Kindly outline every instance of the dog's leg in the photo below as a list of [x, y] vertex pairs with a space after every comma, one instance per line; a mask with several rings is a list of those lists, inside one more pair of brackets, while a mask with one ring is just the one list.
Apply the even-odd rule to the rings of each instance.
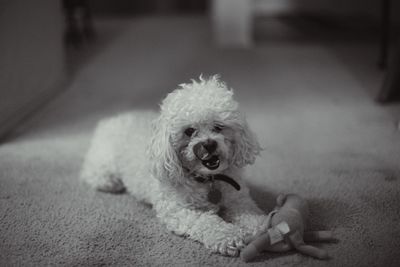
[[226, 222], [215, 213], [215, 211], [204, 211], [191, 209], [177, 205], [177, 202], [168, 200], [170, 201], [158, 201], [154, 206], [157, 212], [157, 217], [165, 224], [168, 229], [176, 234], [186, 236], [194, 240], [203, 243], [207, 249], [208, 248], [217, 253], [228, 256], [237, 257], [240, 251], [245, 245], [244, 240], [245, 236], [242, 230], [238, 226]]
[[256, 235], [266, 231], [269, 227], [270, 219], [267, 213], [261, 210], [251, 198], [249, 193], [249, 189], [245, 185], [241, 185], [241, 191], [236, 191], [233, 189], [228, 187], [223, 189], [223, 204], [226, 208], [224, 215], [225, 219], [231, 222], [235, 225], [243, 229], [247, 235], [246, 240], [249, 240]]
[[115, 193], [123, 192], [125, 189], [123, 182], [122, 182], [120, 173], [117, 166], [115, 151], [118, 148], [116, 143], [119, 139], [116, 135], [119, 131], [119, 121], [115, 119], [110, 119], [101, 122], [96, 129], [88, 152], [84, 161], [81, 173], [81, 178], [88, 184], [100, 191]]

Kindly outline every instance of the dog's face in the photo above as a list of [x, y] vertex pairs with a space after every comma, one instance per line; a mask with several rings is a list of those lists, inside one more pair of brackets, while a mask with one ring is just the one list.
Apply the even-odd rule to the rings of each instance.
[[211, 120], [195, 123], [187, 124], [180, 128], [177, 134], [171, 138], [171, 142], [182, 166], [187, 172], [202, 175], [208, 175], [222, 172], [231, 166], [235, 148], [235, 130], [230, 126], [221, 121]]
[[207, 80], [200, 78], [200, 82], [194, 81], [190, 84], [183, 84], [180, 89], [175, 90], [168, 95], [163, 101], [159, 118], [154, 123], [154, 132], [152, 137], [149, 151], [152, 162], [153, 175], [161, 180], [176, 183], [184, 182], [187, 174], [202, 175], [207, 175], [221, 173], [231, 167], [240, 168], [248, 164], [252, 164], [259, 153], [260, 148], [255, 137], [249, 129], [243, 114], [238, 109], [238, 104], [233, 98], [233, 91], [228, 89], [224, 83], [220, 81], [216, 75]]

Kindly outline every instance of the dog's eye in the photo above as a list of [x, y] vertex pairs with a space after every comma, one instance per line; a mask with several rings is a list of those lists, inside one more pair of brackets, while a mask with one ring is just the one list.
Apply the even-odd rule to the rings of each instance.
[[221, 132], [223, 130], [224, 126], [220, 125], [215, 125], [213, 129], [215, 132]]
[[184, 131], [185, 135], [188, 135], [186, 136], [190, 137], [194, 134], [195, 130], [196, 129], [189, 127], [191, 128], [188, 128]]

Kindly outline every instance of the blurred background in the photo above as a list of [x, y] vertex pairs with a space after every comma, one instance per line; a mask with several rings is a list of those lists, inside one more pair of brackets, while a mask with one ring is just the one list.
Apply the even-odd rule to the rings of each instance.
[[[3, 134], [15, 127], [18, 122], [58, 94], [70, 88], [74, 75], [90, 62], [88, 71], [97, 67], [99, 72], [90, 77], [98, 83], [105, 79], [104, 88], [97, 88], [100, 93], [93, 93], [92, 98], [101, 98], [101, 94], [111, 92], [115, 96], [127, 93], [138, 102], [142, 102], [141, 96], [135, 96], [138, 92], [154, 90], [154, 98], [160, 98], [179, 83], [198, 76], [219, 73], [235, 88], [265, 95], [270, 100], [278, 94], [286, 98], [293, 94], [297, 97], [327, 91], [333, 95], [350, 85], [340, 78], [341, 74], [351, 76], [361, 91], [369, 95], [365, 98], [385, 102], [395, 100], [398, 83], [394, 77], [399, 76], [396, 57], [399, 16], [399, 3], [391, 0], [336, 0], [138, 0], [134, 1], [80, 0], [51, 1], [42, 0], [34, 2], [2, 0], [0, 4], [0, 31], [1, 35], [0, 52], [0, 84], [1, 92], [0, 119]], [[305, 92], [303, 87], [320, 87], [314, 92]], [[304, 71], [311, 68], [299, 78], [295, 70]], [[320, 72], [324, 72], [326, 80], [321, 77]], [[258, 80], [262, 76], [266, 81]]]

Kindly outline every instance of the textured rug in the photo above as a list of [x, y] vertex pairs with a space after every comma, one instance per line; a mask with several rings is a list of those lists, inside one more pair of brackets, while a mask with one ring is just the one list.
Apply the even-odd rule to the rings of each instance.
[[[368, 40], [330, 38], [323, 26], [312, 23], [303, 29], [296, 22], [274, 19], [262, 25], [264, 35], [251, 50], [219, 49], [212, 46], [210, 26], [205, 18], [168, 18], [164, 17], [97, 21], [99, 37], [94, 48], [87, 48], [75, 55], [79, 59], [73, 62], [73, 77], [67, 91], [18, 129], [10, 140], [0, 146], [0, 266], [85, 266], [89, 265], [144, 266], [397, 266], [400, 261], [400, 138], [396, 118], [391, 110], [373, 104], [373, 94], [381, 84], [381, 75], [375, 68], [375, 44]], [[100, 118], [126, 110], [156, 110], [161, 99], [179, 83], [198, 77], [199, 73], [208, 74], [220, 73], [229, 86], [235, 89], [236, 95], [264, 149], [256, 164], [248, 169], [248, 180], [254, 197], [263, 209], [270, 209], [277, 193], [298, 193], [309, 201], [311, 210], [309, 229], [332, 229], [339, 242], [335, 244], [317, 244], [327, 250], [331, 257], [328, 261], [320, 261], [295, 253], [264, 253], [253, 262], [245, 264], [239, 259], [212, 254], [200, 244], [168, 233], [158, 221], [150, 207], [125, 194], [117, 195], [95, 192], [80, 183], [78, 173], [95, 125]]]

